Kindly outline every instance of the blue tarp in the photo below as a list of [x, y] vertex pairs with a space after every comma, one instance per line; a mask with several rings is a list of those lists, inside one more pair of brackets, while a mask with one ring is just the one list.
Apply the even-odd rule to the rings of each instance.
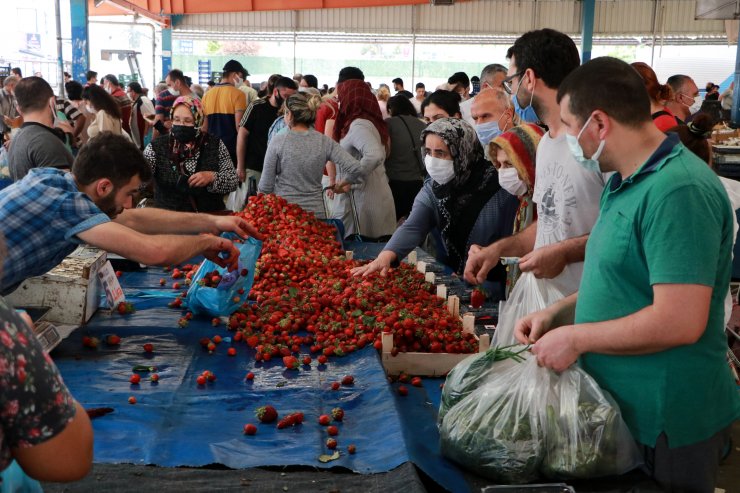
[[[73, 394], [86, 408], [113, 407], [115, 413], [93, 420], [95, 435], [95, 463], [153, 464], [161, 466], [203, 466], [216, 463], [235, 468], [266, 466], [341, 466], [360, 473], [383, 473], [411, 460], [447, 490], [466, 491], [465, 479], [457, 467], [439, 456], [436, 416], [442, 379], [426, 379], [424, 388], [409, 387], [410, 395], [401, 398], [395, 391], [398, 384], [388, 385], [377, 351], [370, 347], [342, 358], [331, 358], [328, 365], [304, 367], [299, 371], [285, 370], [280, 357], [270, 362], [255, 362], [253, 352], [243, 342], [233, 343], [238, 355], [229, 358], [226, 353], [232, 333], [223, 326], [213, 327], [209, 318], [195, 318], [183, 330], [176, 325], [183, 312], [165, 307], [174, 281], [160, 269], [126, 273], [121, 278], [128, 300], [133, 302], [138, 312], [126, 316], [100, 311], [86, 327], [77, 330], [51, 354]], [[317, 457], [330, 452], [325, 446], [326, 429], [318, 424], [318, 416], [338, 406], [345, 410], [345, 420], [338, 424], [340, 459], [324, 464]], [[281, 415], [298, 411], [305, 413], [305, 424], [278, 431], [274, 425], [259, 424], [254, 415], [255, 407], [272, 404]], [[161, 380], [153, 385], [145, 372], [139, 385], [130, 385], [129, 378], [135, 365], [155, 365]], [[199, 344], [200, 339], [218, 334], [225, 338], [212, 355]], [[195, 379], [204, 369], [216, 373], [217, 381], [199, 388]], [[354, 375], [356, 384], [333, 392], [330, 384], [349, 374]], [[81, 341], [85, 335], [101, 338], [99, 349], [83, 348]], [[114, 333], [123, 338], [119, 347], [105, 345], [105, 335]], [[242, 429], [245, 423], [258, 424], [256, 436], [243, 436]], [[350, 455], [345, 451], [348, 444], [356, 444], [358, 454]], [[154, 354], [144, 353], [142, 344], [153, 343]], [[244, 377], [249, 370], [255, 372], [255, 381], [247, 382]], [[129, 395], [138, 398], [135, 406], [127, 403]], [[159, 288], [159, 278], [167, 279], [167, 286]]]

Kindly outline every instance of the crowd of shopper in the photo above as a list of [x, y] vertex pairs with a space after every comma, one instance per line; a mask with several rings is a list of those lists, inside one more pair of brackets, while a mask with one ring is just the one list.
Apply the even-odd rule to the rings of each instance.
[[[711, 121], [699, 111], [702, 102], [695, 80], [678, 73], [661, 84], [651, 66], [604, 57], [582, 64], [572, 38], [546, 28], [522, 35], [507, 52], [507, 64], [488, 63], [475, 81], [459, 71], [432, 92], [419, 82], [410, 93], [399, 78], [373, 92], [360, 67], [344, 67], [333, 87], [321, 86], [314, 75], [274, 76], [252, 88], [247, 70], [237, 59], [226, 62], [220, 81], [201, 88], [178, 69], [171, 70], [149, 99], [148, 90], [134, 81], [122, 88], [117, 77], [88, 72], [86, 86], [67, 80], [67, 98], [59, 98], [41, 77], [7, 76], [0, 91], [0, 108], [12, 185], [0, 192], [0, 221], [6, 247], [0, 275], [0, 294], [10, 293], [25, 279], [54, 267], [79, 243], [89, 243], [148, 265], [174, 264], [200, 254], [232, 268], [237, 254], [233, 243], [214, 234], [258, 235], [250, 225], [226, 212], [225, 198], [245, 186], [253, 193], [275, 193], [324, 219], [341, 219], [346, 237], [388, 242], [376, 260], [354, 270], [353, 275], [383, 276], [419, 244], [432, 240], [438, 260], [472, 284], [486, 284], [491, 299], [505, 299], [523, 272], [530, 272], [563, 294], [562, 300], [517, 322], [516, 337], [531, 346], [541, 365], [560, 371], [577, 361], [615, 398], [645, 457], [645, 470], [665, 489], [704, 491], [713, 484], [731, 423], [740, 416], [740, 401], [724, 360], [723, 330], [735, 233], [733, 211], [740, 207], [740, 189], [712, 172]], [[12, 420], [3, 421], [3, 467], [13, 458], [33, 477], [73, 479], [88, 471], [90, 426], [53, 368], [32, 346], [26, 355], [49, 392], [55, 392], [55, 413], [45, 415], [47, 434], [30, 441], [25, 430], [9, 430]], [[87, 466], [43, 474], [23, 446], [47, 441]], [[0, 298], [0, 317], [16, 338], [30, 331]], [[154, 207], [135, 209], [135, 198], [148, 182], [153, 189]], [[731, 105], [733, 86], [721, 95], [711, 82], [706, 95]], [[81, 437], [73, 445], [56, 439], [69, 432]], [[502, 256], [516, 259], [504, 267]]]

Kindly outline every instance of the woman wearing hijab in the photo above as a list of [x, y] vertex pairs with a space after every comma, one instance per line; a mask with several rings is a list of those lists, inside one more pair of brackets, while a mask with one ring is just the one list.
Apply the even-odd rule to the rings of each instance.
[[235, 190], [238, 182], [235, 168], [224, 143], [218, 138], [200, 130], [204, 118], [200, 100], [191, 96], [181, 96], [176, 99], [171, 110], [172, 127], [169, 134], [161, 135], [152, 141], [143, 152], [152, 169], [154, 180], [154, 199], [157, 207], [178, 211], [201, 212], [220, 212], [225, 210], [223, 196]]
[[[535, 173], [536, 150], [543, 133], [543, 129], [535, 124], [528, 123], [513, 128], [497, 137], [489, 143], [488, 151], [494, 166], [498, 173], [498, 178], [500, 186], [509, 193], [518, 198], [519, 203], [516, 213], [512, 233], [517, 234], [531, 224], [536, 217], [536, 211], [532, 198], [534, 187]], [[521, 274], [518, 264], [507, 266], [506, 297], [508, 295]]]
[[337, 174], [337, 184], [334, 191], [338, 192], [334, 206], [333, 217], [343, 221], [347, 235], [359, 234], [372, 238], [379, 238], [393, 234], [396, 224], [394, 203], [384, 166], [389, 140], [386, 124], [383, 120], [376, 99], [364, 81], [354, 79], [338, 83], [337, 90], [340, 107], [334, 126], [334, 139], [356, 159], [361, 162], [360, 179], [357, 183], [350, 186], [340, 168]]
[[[497, 170], [485, 160], [483, 151], [474, 128], [464, 120], [453, 118], [444, 118], [431, 123], [422, 133], [425, 166], [429, 175], [415, 200], [409, 217], [394, 234], [378, 257], [371, 263], [353, 270], [353, 275], [367, 275], [379, 270], [383, 276], [388, 269], [403, 258], [420, 243], [433, 227], [437, 227], [443, 240], [445, 249], [443, 261], [459, 274], [463, 273], [469, 249], [472, 244], [484, 244], [511, 235], [519, 200], [500, 187]], [[489, 273], [491, 297], [502, 299], [506, 274], [503, 266], [499, 265]]]

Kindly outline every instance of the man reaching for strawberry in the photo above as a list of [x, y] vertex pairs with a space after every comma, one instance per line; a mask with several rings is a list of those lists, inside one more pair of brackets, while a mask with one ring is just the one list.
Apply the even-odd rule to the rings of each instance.
[[87, 243], [147, 265], [165, 265], [179, 263], [201, 254], [220, 265], [236, 268], [239, 252], [230, 240], [216, 236], [222, 232], [232, 232], [240, 236], [259, 236], [255, 228], [239, 217], [185, 213], [153, 209], [133, 209], [134, 198], [143, 184], [151, 178], [150, 168], [139, 149], [124, 137], [104, 134], [89, 142], [79, 153], [70, 174], [50, 167], [34, 169], [23, 179], [0, 191], [0, 222], [7, 246], [7, 252], [0, 281], [0, 295], [12, 292], [24, 279], [43, 273], [54, 267], [80, 244]]

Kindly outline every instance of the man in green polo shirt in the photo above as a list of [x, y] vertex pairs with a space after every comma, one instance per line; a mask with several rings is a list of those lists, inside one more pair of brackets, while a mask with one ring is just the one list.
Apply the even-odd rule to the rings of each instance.
[[519, 320], [515, 329], [518, 340], [531, 344], [540, 364], [560, 372], [580, 359], [580, 365], [614, 396], [635, 439], [643, 448], [647, 472], [666, 490], [713, 492], [720, 456], [727, 443], [730, 427], [740, 415], [740, 397], [725, 361], [727, 346], [723, 332], [724, 300], [729, 286], [733, 237], [732, 213], [728, 198], [715, 174], [673, 136], [666, 136], [652, 124], [649, 100], [640, 77], [627, 63], [606, 56], [587, 63], [570, 74], [559, 87], [558, 99], [571, 150], [579, 163], [595, 172], [615, 172], [601, 196], [600, 215], [587, 243], [584, 270], [579, 292], [548, 308]]

